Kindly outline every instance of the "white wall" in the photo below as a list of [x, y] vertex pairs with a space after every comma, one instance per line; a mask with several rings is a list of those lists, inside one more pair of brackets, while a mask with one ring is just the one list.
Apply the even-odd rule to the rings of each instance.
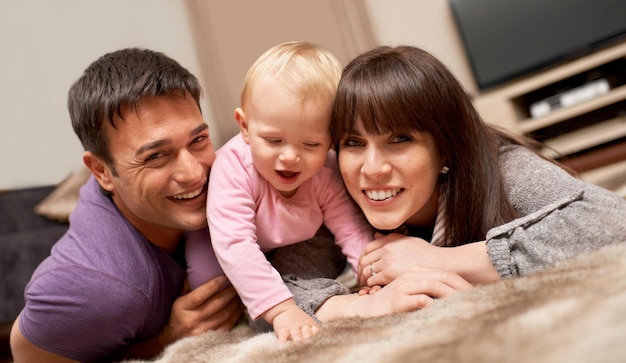
[[[89, 64], [104, 53], [126, 47], [136, 46], [151, 48], [168, 54], [199, 77], [201, 68], [193, 45], [185, 1], [161, 0], [53, 0], [1, 0], [0, 5], [0, 43], [1, 47], [0, 70], [0, 190], [57, 183], [82, 165], [82, 147], [72, 129], [66, 107], [67, 90]], [[205, 99], [203, 105], [204, 114], [211, 116]]]
[[[0, 190], [52, 184], [58, 183], [70, 173], [82, 166], [82, 148], [71, 127], [66, 107], [66, 94], [70, 86], [90, 63], [104, 53], [129, 46], [147, 47], [169, 54], [203, 81], [202, 66], [193, 42], [192, 29], [187, 12], [187, 0], [1, 0], [0, 5], [0, 44], [2, 48], [0, 60]], [[458, 38], [454, 30], [447, 0], [364, 0], [374, 32], [379, 44], [411, 44], [423, 47], [440, 57], [461, 80], [470, 93], [475, 90]], [[207, 100], [202, 101], [205, 118], [214, 131], [212, 116]], [[285, 29], [285, 34], [298, 34], [292, 29]], [[281, 11], [297, 11], [298, 7], [290, 7]], [[249, 34], [250, 42], [254, 42], [254, 34]], [[237, 30], [236, 22], [228, 25]], [[242, 7], [241, 12], [253, 7]]]
[[381, 45], [412, 45], [420, 47], [430, 52], [442, 60], [463, 85], [467, 92], [473, 95], [477, 94], [477, 88], [459, 36], [456, 30], [452, 13], [449, 6], [448, 0], [364, 0], [367, 6], [373, 31]]

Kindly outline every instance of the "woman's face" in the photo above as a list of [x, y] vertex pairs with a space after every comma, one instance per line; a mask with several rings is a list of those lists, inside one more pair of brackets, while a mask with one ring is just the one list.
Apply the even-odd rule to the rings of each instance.
[[363, 211], [367, 219], [375, 228], [383, 230], [392, 230], [403, 224], [418, 226], [433, 226], [436, 218], [439, 191], [437, 181], [442, 165], [431, 134], [426, 132], [394, 133], [375, 135], [367, 133], [359, 121], [355, 130], [340, 141], [338, 158], [341, 172], [348, 191]]

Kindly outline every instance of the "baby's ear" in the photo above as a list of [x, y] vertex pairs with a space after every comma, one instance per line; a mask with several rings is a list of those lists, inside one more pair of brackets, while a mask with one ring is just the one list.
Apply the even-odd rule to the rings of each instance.
[[235, 111], [234, 115], [236, 120], [238, 124], [243, 137], [246, 143], [249, 143], [248, 127], [248, 123], [246, 119], [246, 115], [244, 111], [240, 108], [236, 108]]

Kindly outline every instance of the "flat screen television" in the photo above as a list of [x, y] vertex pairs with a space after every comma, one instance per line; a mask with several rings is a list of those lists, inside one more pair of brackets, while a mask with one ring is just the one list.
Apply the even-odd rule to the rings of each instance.
[[626, 39], [626, 0], [449, 0], [454, 19], [473, 73], [478, 89], [483, 91], [536, 71], [576, 57], [582, 56], [607, 45]]

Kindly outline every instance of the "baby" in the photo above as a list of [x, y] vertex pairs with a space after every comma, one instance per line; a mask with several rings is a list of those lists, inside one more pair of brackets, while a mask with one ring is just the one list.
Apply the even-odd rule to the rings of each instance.
[[[298, 307], [280, 275], [267, 259], [265, 254], [279, 247], [311, 239], [323, 224], [330, 230], [352, 266], [356, 266], [364, 247], [373, 237], [372, 230], [347, 193], [338, 170], [335, 153], [331, 148], [330, 124], [333, 101], [341, 73], [341, 65], [329, 51], [317, 45], [305, 42], [287, 42], [273, 47], [260, 56], [247, 73], [241, 96], [241, 107], [234, 111], [241, 131], [219, 150], [211, 172], [208, 193], [207, 216], [213, 249], [220, 266], [239, 294], [252, 319], [262, 318], [272, 325], [279, 341], [297, 341], [307, 338], [320, 329], [315, 320]], [[190, 282], [195, 285], [205, 281], [217, 272], [209, 270], [215, 265], [206, 232], [198, 231], [196, 237], [205, 232], [204, 238], [189, 238], [187, 252]]]

